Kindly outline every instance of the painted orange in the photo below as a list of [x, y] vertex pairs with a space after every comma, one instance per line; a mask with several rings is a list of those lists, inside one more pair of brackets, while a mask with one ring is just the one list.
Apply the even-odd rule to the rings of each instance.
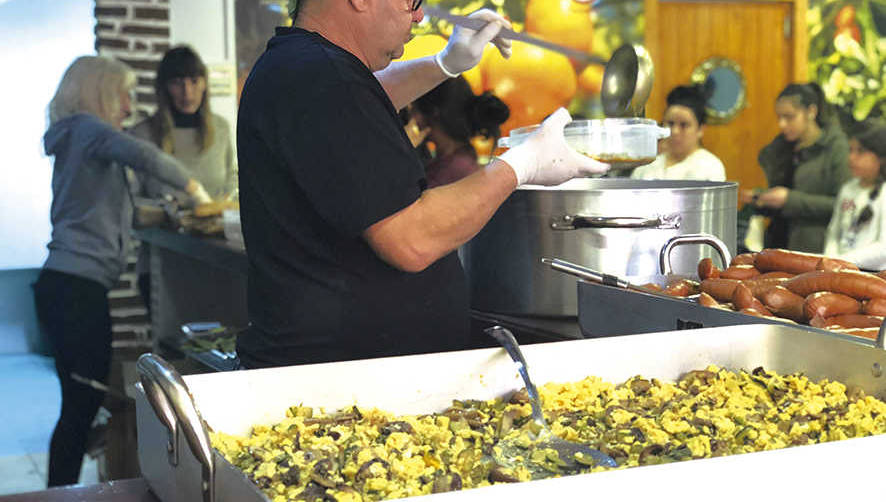
[[559, 107], [567, 105], [577, 90], [577, 78], [573, 67], [568, 58], [558, 53], [518, 41], [513, 41], [511, 59], [505, 59], [495, 52], [483, 60], [482, 69], [486, 89], [491, 91], [509, 106], [511, 114], [509, 119], [502, 127], [502, 133], [506, 134], [511, 128], [535, 124]]
[[526, 7], [526, 31], [540, 36], [545, 39], [577, 50], [590, 51], [593, 38], [593, 23], [590, 16], [590, 3], [585, 1], [567, 0], [529, 0]]

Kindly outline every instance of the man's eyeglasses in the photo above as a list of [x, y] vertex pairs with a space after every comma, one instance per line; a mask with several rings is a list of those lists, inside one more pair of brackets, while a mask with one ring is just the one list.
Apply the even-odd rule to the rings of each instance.
[[412, 0], [411, 10], [414, 12], [418, 10], [421, 6], [423, 0]]

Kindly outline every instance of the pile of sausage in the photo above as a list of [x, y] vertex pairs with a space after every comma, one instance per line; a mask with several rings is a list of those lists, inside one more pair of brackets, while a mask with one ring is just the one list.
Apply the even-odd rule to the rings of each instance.
[[[708, 257], [698, 263], [699, 284], [698, 303], [708, 307], [728, 309], [756, 316], [778, 318], [833, 331], [875, 339], [886, 314], [886, 271], [875, 274], [861, 271], [852, 263], [815, 254], [789, 251], [781, 249], [765, 249], [759, 252], [737, 255], [725, 270], [719, 270]], [[678, 297], [684, 289], [689, 295], [694, 292], [690, 281], [681, 281], [668, 286], [664, 292]]]

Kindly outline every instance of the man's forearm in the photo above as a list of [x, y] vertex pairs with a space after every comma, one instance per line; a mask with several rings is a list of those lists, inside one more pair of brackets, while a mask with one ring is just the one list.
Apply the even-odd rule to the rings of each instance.
[[517, 183], [513, 170], [504, 162], [496, 159], [486, 167], [455, 183], [425, 191], [415, 203], [373, 225], [366, 231], [365, 236], [370, 245], [381, 258], [393, 266], [408, 271], [420, 271], [466, 242], [479, 232], [515, 188]]
[[441, 83], [447, 78], [434, 60], [432, 56], [406, 61], [394, 61], [388, 67], [375, 73], [376, 77], [382, 85], [397, 110], [400, 110]]

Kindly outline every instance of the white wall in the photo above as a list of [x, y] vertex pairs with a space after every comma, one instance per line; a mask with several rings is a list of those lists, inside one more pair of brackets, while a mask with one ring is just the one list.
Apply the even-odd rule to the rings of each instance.
[[95, 53], [93, 0], [0, 0], [0, 92], [0, 203], [0, 269], [40, 267], [46, 256], [46, 244], [50, 236], [49, 207], [51, 200], [51, 160], [42, 153], [42, 137], [47, 125], [46, 108], [64, 71], [76, 56]]

